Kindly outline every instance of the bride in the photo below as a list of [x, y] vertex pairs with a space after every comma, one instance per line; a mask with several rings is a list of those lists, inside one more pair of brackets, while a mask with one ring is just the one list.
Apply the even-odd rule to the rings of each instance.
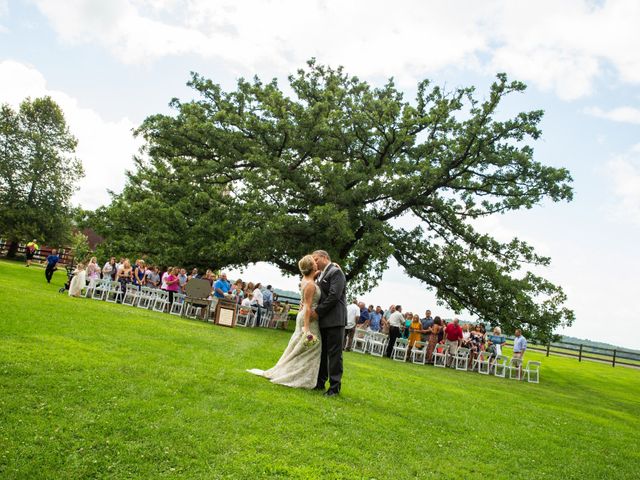
[[[264, 371], [256, 369], [248, 370], [248, 372], [265, 377], [274, 383], [296, 388], [313, 389], [316, 385], [321, 356], [320, 332], [318, 322], [311, 319], [311, 314], [318, 304], [321, 292], [314, 280], [317, 270], [316, 263], [311, 255], [307, 255], [298, 262], [299, 270], [303, 276], [300, 288], [302, 302], [300, 311], [297, 316], [295, 330], [284, 352], [275, 366], [268, 370]], [[310, 333], [315, 337], [313, 341], [309, 341]]]

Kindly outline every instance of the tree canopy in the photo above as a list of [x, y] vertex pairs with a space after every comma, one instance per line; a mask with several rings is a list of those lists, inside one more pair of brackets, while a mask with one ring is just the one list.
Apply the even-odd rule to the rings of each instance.
[[380, 89], [342, 71], [311, 62], [291, 77], [285, 90], [275, 81], [240, 79], [232, 92], [195, 73], [188, 84], [200, 95], [195, 101], [171, 100], [176, 114], [149, 116], [136, 132], [145, 139], [145, 146], [122, 194], [115, 195], [112, 204], [93, 215], [94, 227], [109, 240], [107, 248], [165, 257], [161, 260], [220, 267], [267, 260], [285, 272], [297, 275], [297, 259], [315, 248], [325, 248], [342, 267], [353, 291], [362, 292], [376, 285], [392, 256], [411, 275], [435, 290], [437, 297], [457, 311], [465, 309], [507, 330], [522, 325], [530, 336], [546, 340], [557, 325], [572, 323], [573, 313], [562, 305], [566, 298], [561, 288], [526, 270], [527, 265], [547, 266], [551, 259], [537, 255], [531, 246], [517, 239], [503, 243], [474, 229], [473, 220], [537, 205], [544, 199], [559, 201], [572, 199], [571, 178], [567, 169], [550, 167], [534, 160], [532, 142], [540, 137], [541, 110], [524, 112], [503, 121], [495, 118], [501, 101], [508, 95], [525, 90], [525, 85], [499, 74], [485, 99], [478, 99], [473, 87], [447, 91], [425, 80], [418, 84], [415, 101], [406, 101], [391, 79]]
[[5, 104], [0, 107], [0, 236], [12, 241], [37, 239], [53, 244], [68, 240], [70, 233], [71, 206], [70, 201], [77, 181], [83, 174], [82, 164], [74, 157], [77, 141], [68, 129], [62, 110], [50, 97], [23, 100], [17, 112]]

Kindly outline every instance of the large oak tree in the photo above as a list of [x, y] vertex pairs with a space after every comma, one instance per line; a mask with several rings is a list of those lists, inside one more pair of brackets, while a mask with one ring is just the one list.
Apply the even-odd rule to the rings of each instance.
[[504, 244], [472, 227], [474, 219], [535, 206], [545, 199], [556, 201], [572, 199], [569, 171], [548, 166], [534, 160], [532, 142], [540, 136], [541, 111], [524, 112], [506, 120], [497, 120], [496, 111], [505, 96], [525, 90], [525, 85], [498, 75], [485, 99], [477, 99], [473, 88], [461, 88], [448, 92], [426, 80], [419, 83], [415, 100], [407, 102], [391, 80], [379, 89], [347, 73], [311, 62], [290, 78], [286, 93], [276, 82], [238, 80], [237, 89], [230, 91], [194, 73], [190, 82], [201, 98], [190, 102], [171, 101], [176, 115], [155, 115], [146, 119], [137, 132], [145, 141], [144, 151], [122, 194], [115, 196], [112, 205], [99, 211], [93, 222], [121, 250], [167, 256], [164, 260], [221, 266], [267, 260], [289, 273], [297, 273], [297, 259], [317, 247], [327, 249], [344, 270], [353, 291], [365, 291], [376, 284], [391, 257], [456, 310], [465, 309], [509, 331], [521, 324], [533, 338], [547, 339], [558, 325], [571, 323], [574, 313], [564, 307], [565, 295], [561, 288], [527, 271], [527, 265], [548, 266], [550, 259], [537, 255], [531, 246], [517, 239]]

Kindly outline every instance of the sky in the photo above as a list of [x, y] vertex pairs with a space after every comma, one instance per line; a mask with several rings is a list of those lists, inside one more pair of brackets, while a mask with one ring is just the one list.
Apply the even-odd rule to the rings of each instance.
[[[79, 141], [77, 153], [87, 171], [73, 200], [74, 204], [93, 209], [109, 202], [108, 190], [120, 191], [140, 143], [131, 132], [148, 115], [171, 112], [168, 104], [174, 96], [186, 101], [194, 96], [185, 84], [193, 70], [231, 90], [239, 77], [277, 78], [282, 82], [311, 57], [331, 66], [343, 65], [347, 71], [378, 86], [391, 76], [410, 99], [418, 81], [427, 78], [448, 88], [475, 85], [482, 96], [499, 71], [528, 84], [527, 91], [504, 102], [500, 114], [511, 115], [523, 110], [544, 109], [543, 136], [535, 145], [535, 158], [547, 165], [568, 167], [573, 177], [574, 199], [571, 203], [543, 202], [533, 209], [485, 219], [477, 227], [505, 241], [518, 236], [552, 259], [552, 265], [536, 272], [563, 286], [577, 317], [573, 326], [557, 332], [640, 349], [639, 316], [636, 303], [640, 296], [640, 134], [640, 2], [635, 0], [489, 1], [398, 1], [180, 0], [0, 0], [0, 102], [16, 106], [25, 98], [49, 95], [61, 105], [71, 130]], [[403, 304], [404, 309], [422, 313], [428, 308], [446, 318], [456, 315], [438, 303], [425, 285], [409, 277], [392, 260], [378, 287], [359, 298], [371, 305]], [[281, 276], [275, 267], [261, 263], [230, 274], [292, 290], [297, 288], [297, 278]]]

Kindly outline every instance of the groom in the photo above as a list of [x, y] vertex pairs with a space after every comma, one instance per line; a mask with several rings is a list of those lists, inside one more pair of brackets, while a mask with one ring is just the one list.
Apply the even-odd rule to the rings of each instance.
[[328, 253], [323, 250], [316, 250], [312, 255], [320, 272], [317, 282], [321, 291], [321, 296], [315, 311], [317, 315], [321, 334], [321, 360], [317, 383], [315, 390], [324, 390], [328, 378], [330, 382], [330, 388], [325, 392], [325, 396], [336, 396], [340, 391], [343, 369], [342, 352], [344, 329], [346, 325], [346, 279], [342, 270], [332, 263]]

